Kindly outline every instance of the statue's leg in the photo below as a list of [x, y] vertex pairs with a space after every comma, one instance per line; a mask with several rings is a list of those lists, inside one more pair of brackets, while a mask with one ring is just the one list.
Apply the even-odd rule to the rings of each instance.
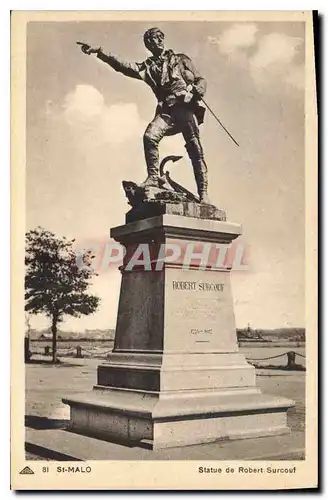
[[196, 183], [200, 201], [201, 203], [210, 204], [210, 201], [208, 195], [208, 172], [206, 162], [205, 162], [203, 149], [200, 141], [199, 128], [194, 114], [191, 110], [182, 108], [177, 112], [176, 120], [181, 128], [182, 133], [186, 142], [185, 146], [190, 159], [193, 166]]
[[159, 155], [158, 146], [160, 141], [166, 134], [172, 125], [170, 117], [166, 115], [156, 115], [152, 122], [147, 127], [143, 138], [145, 158], [146, 162], [148, 175], [146, 180], [141, 185], [142, 187], [151, 186], [159, 187]]

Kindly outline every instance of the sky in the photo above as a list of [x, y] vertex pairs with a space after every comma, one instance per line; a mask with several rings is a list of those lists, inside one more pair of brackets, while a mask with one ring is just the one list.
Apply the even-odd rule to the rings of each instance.
[[[304, 237], [304, 22], [157, 22], [155, 23], [165, 32], [166, 47], [187, 54], [208, 83], [205, 99], [240, 144], [237, 148], [207, 112], [201, 135], [209, 172], [209, 196], [214, 204], [227, 212], [227, 220], [243, 224], [243, 240], [248, 250], [248, 270], [231, 272], [237, 328], [251, 324], [254, 328], [304, 327]], [[132, 61], [140, 62], [149, 56], [142, 42], [143, 32], [154, 25], [146, 22], [84, 22], [29, 22], [27, 33], [27, 100], [26, 209], [27, 230], [41, 226], [61, 236], [76, 238], [77, 242], [89, 241], [108, 242], [110, 228], [124, 224], [124, 217], [129, 208], [121, 184], [122, 180], [143, 181], [146, 175], [142, 142], [143, 131], [154, 115], [157, 100], [144, 82], [124, 77], [96, 58], [82, 53], [75, 41], [84, 41]], [[91, 290], [102, 298], [101, 306], [96, 314], [78, 319], [67, 318], [61, 327], [66, 330], [115, 327], [121, 274], [116, 268], [96, 276]], [[182, 136], [163, 139], [159, 154], [181, 154], [185, 157], [169, 170], [171, 177], [195, 193], [192, 168], [186, 155]], [[48, 319], [38, 316], [31, 319], [32, 328], [48, 327]]]

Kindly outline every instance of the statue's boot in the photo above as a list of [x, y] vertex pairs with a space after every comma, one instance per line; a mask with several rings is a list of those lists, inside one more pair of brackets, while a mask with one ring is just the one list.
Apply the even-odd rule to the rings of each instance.
[[186, 143], [185, 146], [192, 164], [193, 166], [196, 184], [200, 203], [205, 204], [211, 204], [208, 194], [208, 173], [207, 166], [205, 162], [202, 147], [198, 138], [195, 138]]
[[159, 161], [158, 142], [155, 138], [150, 135], [146, 131], [143, 139], [144, 143], [144, 149], [148, 175], [146, 179], [140, 186], [141, 188], [152, 187], [160, 187], [159, 178]]
[[175, 191], [172, 187], [168, 182], [166, 177], [164, 176], [160, 177], [159, 175], [149, 174], [148, 175], [146, 179], [143, 183], [141, 183], [139, 187], [143, 188], [150, 187], [155, 187], [165, 189], [171, 191]]
[[147, 162], [147, 169], [148, 175], [146, 179], [140, 186], [141, 188], [152, 187], [160, 187], [159, 179], [160, 181], [159, 172], [159, 168], [157, 164], [158, 162], [157, 160], [155, 164], [155, 162]]
[[159, 175], [149, 174], [148, 175], [145, 181], [140, 184], [139, 187], [143, 188], [150, 187], [159, 187]]

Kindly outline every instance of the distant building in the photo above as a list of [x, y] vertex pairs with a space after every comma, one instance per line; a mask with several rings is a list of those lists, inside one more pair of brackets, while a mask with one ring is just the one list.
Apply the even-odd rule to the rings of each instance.
[[254, 331], [248, 324], [248, 327], [243, 329], [237, 329], [237, 338], [239, 342], [266, 342], [270, 341], [263, 338], [259, 331], [254, 329]]
[[42, 333], [39, 338], [40, 339], [48, 340], [52, 340], [52, 334], [50, 333]]

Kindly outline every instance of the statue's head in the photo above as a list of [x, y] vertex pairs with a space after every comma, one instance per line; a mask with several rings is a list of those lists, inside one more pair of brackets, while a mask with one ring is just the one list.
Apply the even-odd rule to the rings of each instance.
[[160, 54], [164, 49], [164, 34], [159, 28], [155, 27], [148, 30], [144, 33], [144, 37], [143, 37], [146, 48], [155, 55]]

